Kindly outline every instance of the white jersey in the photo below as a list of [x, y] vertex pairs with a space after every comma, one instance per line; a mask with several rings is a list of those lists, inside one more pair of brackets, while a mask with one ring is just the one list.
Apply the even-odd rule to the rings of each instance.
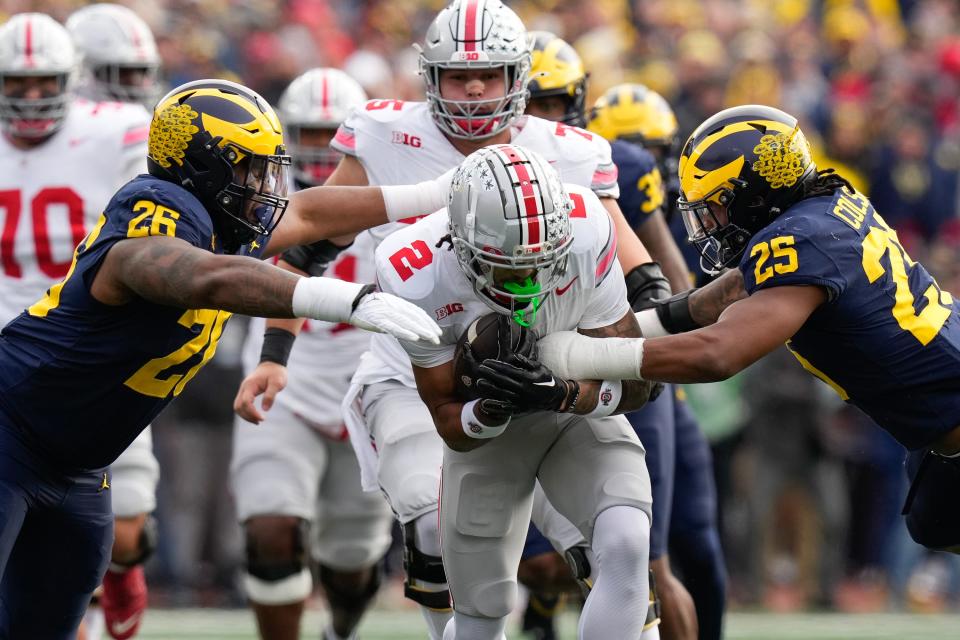
[[[448, 231], [448, 214], [444, 210], [389, 236], [376, 251], [377, 277], [383, 290], [416, 304], [436, 319], [443, 332], [440, 346], [424, 342], [401, 342], [410, 359], [417, 366], [428, 368], [441, 365], [453, 360], [456, 343], [471, 322], [492, 311], [463, 272], [448, 242], [441, 249], [434, 246]], [[630, 311], [623, 274], [616, 258], [616, 238], [613, 225], [605, 208], [589, 190], [575, 185], [565, 185], [569, 192], [580, 194], [584, 202], [571, 213], [574, 239], [568, 258], [566, 273], [557, 289], [544, 300], [530, 329], [538, 338], [557, 331], [598, 328], [614, 324]], [[423, 257], [414, 265], [397, 257], [409, 254], [411, 246]]]
[[47, 288], [65, 277], [75, 248], [97, 221], [103, 209], [118, 188], [137, 175], [146, 171], [146, 147], [151, 116], [141, 105], [111, 102], [97, 103], [78, 99], [70, 106], [64, 125], [49, 139], [38, 146], [25, 150], [14, 147], [6, 137], [0, 136], [0, 291], [0, 325], [6, 324], [39, 298]]
[[[358, 159], [364, 167], [371, 185], [410, 184], [434, 178], [460, 164], [465, 158], [436, 127], [426, 103], [394, 100], [371, 100], [357, 110], [341, 125], [331, 146]], [[523, 116], [513, 125], [511, 143], [532, 149], [542, 155], [559, 173], [562, 181], [590, 188], [601, 197], [619, 198], [616, 167], [612, 160], [609, 142], [601, 137], [579, 128], [530, 116]], [[410, 387], [415, 387], [409, 359], [395, 338], [378, 334], [371, 339], [369, 352], [364, 355], [353, 381], [363, 385], [395, 378]], [[394, 222], [368, 231], [379, 242], [404, 225]]]
[[[283, 405], [302, 420], [327, 436], [334, 438], [346, 437], [340, 405], [362, 354], [368, 349], [371, 333], [357, 329], [349, 324], [306, 320], [288, 360], [288, 384], [283, 393], [278, 394], [276, 402]], [[343, 251], [331, 265], [325, 275], [352, 282], [373, 282], [375, 278], [373, 258], [374, 244], [370, 236], [362, 233], [351, 247]], [[249, 374], [257, 366], [263, 340], [265, 320], [261, 318], [252, 318], [243, 355], [245, 373]]]

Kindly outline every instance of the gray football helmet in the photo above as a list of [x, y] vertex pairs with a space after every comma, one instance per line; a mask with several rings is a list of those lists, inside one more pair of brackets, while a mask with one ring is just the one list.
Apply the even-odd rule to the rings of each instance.
[[[525, 27], [517, 15], [498, 0], [455, 0], [438, 14], [428, 28], [423, 46], [419, 48], [420, 72], [424, 80], [427, 101], [436, 124], [446, 135], [463, 139], [482, 139], [490, 137], [505, 129], [525, 111], [531, 59], [530, 46]], [[505, 94], [491, 111], [490, 100], [455, 100], [443, 98], [440, 91], [440, 72], [444, 69], [502, 69]]]
[[[50, 136], [62, 126], [67, 114], [77, 73], [77, 57], [67, 30], [50, 16], [40, 13], [22, 13], [13, 16], [0, 27], [0, 122], [7, 133], [15, 137], [41, 139]], [[56, 79], [56, 89], [39, 96], [29, 96], [14, 87], [13, 83], [24, 77], [50, 77]]]
[[94, 100], [114, 100], [122, 102], [139, 102], [151, 110], [161, 93], [157, 78], [161, 61], [153, 35], [147, 24], [133, 11], [121, 5], [102, 3], [87, 6], [75, 11], [65, 23], [82, 58], [84, 73], [81, 93]]
[[325, 129], [336, 130], [346, 119], [355, 108], [366, 102], [367, 97], [360, 84], [341, 70], [333, 68], [315, 68], [304, 73], [293, 80], [283, 93], [278, 103], [278, 113], [285, 130], [285, 140], [294, 164], [294, 177], [304, 185], [322, 185], [336, 167], [343, 155], [328, 146], [320, 147], [303, 143], [301, 133], [303, 129]]
[[448, 202], [450, 238], [460, 267], [485, 303], [497, 312], [511, 315], [518, 324], [529, 327], [535, 320], [538, 309], [563, 279], [573, 238], [570, 214], [572, 203], [556, 171], [539, 154], [515, 145], [492, 145], [474, 152], [454, 172]]

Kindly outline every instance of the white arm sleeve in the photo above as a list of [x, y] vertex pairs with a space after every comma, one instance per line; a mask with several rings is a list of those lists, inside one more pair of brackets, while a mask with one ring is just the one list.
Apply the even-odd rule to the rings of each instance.
[[539, 360], [548, 367], [555, 375], [565, 378], [603, 380], [640, 380], [643, 355], [643, 338], [597, 338], [585, 336], [571, 331], [560, 331], [545, 336], [538, 341]]

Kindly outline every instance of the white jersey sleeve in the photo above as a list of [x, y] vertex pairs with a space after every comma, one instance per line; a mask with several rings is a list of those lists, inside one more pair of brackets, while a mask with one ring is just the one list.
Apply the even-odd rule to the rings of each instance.
[[617, 247], [616, 228], [602, 204], [590, 190], [569, 183], [566, 187], [575, 206], [570, 217], [574, 225], [574, 252], [585, 251], [590, 257], [584, 268], [593, 270], [593, 287], [585, 291], [588, 301], [577, 324], [577, 328], [592, 329], [608, 326], [618, 321], [630, 310], [624, 276], [616, 255]]
[[601, 198], [619, 198], [619, 192], [617, 168], [612, 159], [610, 143], [600, 136], [580, 128], [531, 116], [525, 116], [517, 122], [518, 132], [511, 143], [530, 148], [540, 153], [557, 169], [563, 182], [588, 187]]

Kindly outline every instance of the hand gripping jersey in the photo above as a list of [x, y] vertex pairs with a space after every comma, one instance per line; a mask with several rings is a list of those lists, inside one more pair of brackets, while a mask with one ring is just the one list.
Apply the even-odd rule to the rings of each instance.
[[802, 200], [753, 237], [740, 264], [748, 294], [769, 287], [788, 285], [816, 285], [826, 289], [829, 296], [787, 344], [805, 368], [831, 386], [845, 400], [857, 406], [908, 448], [915, 449], [930, 445], [939, 435], [960, 425], [960, 319], [957, 306], [949, 293], [941, 289], [920, 263], [912, 261], [893, 232], [862, 194], [839, 190], [833, 195]]
[[[426, 368], [438, 366], [453, 360], [456, 341], [475, 319], [490, 312], [462, 271], [448, 241], [437, 247], [441, 238], [448, 234], [448, 215], [443, 211], [391, 234], [376, 250], [377, 277], [382, 289], [399, 296], [419, 306], [436, 319], [443, 332], [440, 346], [403, 342], [409, 361]], [[605, 208], [589, 189], [568, 184], [567, 189], [575, 205], [571, 215], [574, 240], [569, 256], [566, 276], [562, 283], [543, 303], [531, 330], [539, 337], [556, 331], [605, 327], [617, 322], [629, 311], [623, 274], [616, 256], [616, 238], [612, 222]], [[350, 436], [360, 461], [364, 488], [376, 487], [376, 465], [368, 434], [353, 420], [349, 420]]]
[[618, 169], [618, 181], [620, 193], [618, 203], [631, 228], [637, 229], [646, 223], [650, 215], [664, 204], [665, 193], [662, 177], [654, 157], [650, 152], [639, 145], [621, 140], [614, 140], [611, 144], [612, 158]]
[[[313, 320], [306, 320], [288, 360], [288, 385], [276, 400], [327, 437], [340, 438], [345, 436], [340, 405], [361, 356], [369, 347], [371, 333], [344, 323], [339, 324]], [[375, 278], [373, 238], [368, 234], [361, 234], [351, 247], [342, 252], [331, 264], [325, 275], [353, 282], [373, 282]], [[258, 365], [265, 323], [262, 318], [253, 318], [251, 322], [243, 356], [245, 370], [249, 373]]]
[[109, 203], [96, 226], [78, 246], [66, 277], [3, 329], [0, 339], [0, 420], [20, 428], [40, 449], [69, 467], [94, 470], [110, 464], [213, 356], [229, 312], [214, 310], [186, 310], [136, 299], [120, 307], [103, 305], [91, 296], [88, 289], [109, 248], [122, 239], [155, 235], [175, 236], [199, 248], [219, 253], [211, 219], [197, 199], [179, 186], [143, 174], [122, 187]]
[[[394, 100], [371, 100], [352, 114], [338, 130], [332, 146], [344, 153], [357, 157], [364, 167], [371, 185], [408, 184], [434, 178], [460, 164], [466, 157], [453, 147], [436, 126], [426, 103]], [[612, 162], [609, 143], [601, 137], [579, 128], [525, 115], [514, 124], [511, 143], [537, 151], [557, 169], [563, 181], [590, 188], [601, 197], [618, 197], [617, 168]], [[408, 358], [395, 339], [376, 334], [371, 340], [370, 352], [364, 355], [354, 380], [357, 384], [366, 384], [395, 378], [410, 387], [415, 387]], [[394, 223], [371, 230], [377, 242], [404, 225]]]
[[64, 277], [70, 265], [74, 249], [95, 224], [104, 207], [119, 187], [144, 170], [150, 115], [142, 106], [117, 103], [98, 103], [78, 99], [72, 103], [63, 127], [41, 145], [25, 150], [14, 147], [6, 137], [0, 137], [0, 325], [5, 324], [34, 302], [43, 291]]

